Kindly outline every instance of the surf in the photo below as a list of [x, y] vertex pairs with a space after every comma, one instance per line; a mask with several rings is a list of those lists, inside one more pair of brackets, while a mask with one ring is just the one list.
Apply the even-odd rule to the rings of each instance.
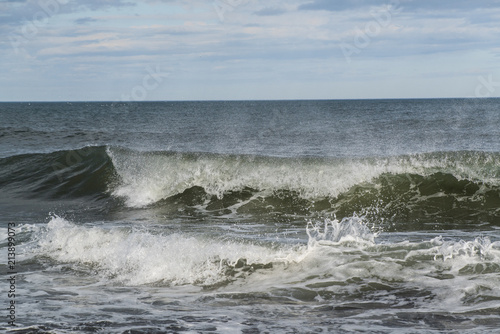
[[0, 187], [15, 196], [36, 199], [53, 200], [86, 198], [93, 201], [107, 201], [130, 209], [163, 208], [172, 214], [188, 210], [216, 216], [231, 214], [258, 216], [273, 213], [305, 216], [334, 214], [340, 217], [349, 217], [355, 214], [386, 222], [386, 228], [391, 230], [391, 223], [396, 221], [399, 229], [417, 229], [435, 221], [453, 227], [484, 223], [500, 225], [500, 154], [468, 151], [458, 152], [439, 152], [401, 156], [360, 158], [356, 159], [307, 157], [288, 158], [267, 156], [188, 153], [165, 151], [141, 151], [109, 146], [90, 146], [75, 150], [12, 156], [0, 159]]

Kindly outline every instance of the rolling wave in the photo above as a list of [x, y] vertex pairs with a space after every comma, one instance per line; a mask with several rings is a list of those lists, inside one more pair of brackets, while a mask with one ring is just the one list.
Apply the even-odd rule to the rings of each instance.
[[60, 151], [47, 154], [27, 154], [0, 159], [0, 187], [21, 196], [52, 199], [90, 197], [95, 199], [112, 198], [130, 208], [173, 206], [177, 208], [194, 207], [220, 214], [232, 212], [255, 215], [273, 212], [309, 215], [315, 212], [329, 212], [341, 217], [349, 217], [355, 213], [386, 219], [396, 218], [400, 221], [429, 223], [436, 220], [442, 223], [457, 221], [500, 223], [500, 154], [480, 152], [442, 152], [404, 156], [354, 159], [316, 158], [284, 158], [242, 155], [224, 155], [200, 153], [142, 152], [116, 147], [95, 146], [69, 151]]
[[55, 199], [72, 197], [91, 196], [100, 197], [104, 196], [113, 177], [114, 169], [105, 147], [86, 147], [81, 149], [68, 151], [60, 151], [49, 153], [23, 154], [0, 159], [0, 187], [11, 192], [33, 198], [44, 198]]

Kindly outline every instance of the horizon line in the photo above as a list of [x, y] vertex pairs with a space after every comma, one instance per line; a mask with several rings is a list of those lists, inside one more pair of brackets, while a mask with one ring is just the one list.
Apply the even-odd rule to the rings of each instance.
[[492, 96], [493, 97], [415, 97], [383, 98], [324, 98], [316, 99], [312, 98], [292, 99], [235, 99], [224, 100], [224, 99], [205, 100], [201, 99], [185, 100], [154, 100], [132, 101], [93, 100], [48, 100], [16, 101], [14, 100], [10, 101], [0, 101], [0, 103], [109, 103], [114, 104], [137, 103], [175, 102], [273, 102], [296, 101], [354, 101], [387, 100], [423, 100], [456, 99], [480, 99], [484, 100], [489, 99], [500, 99], [500, 97], [496, 97]]

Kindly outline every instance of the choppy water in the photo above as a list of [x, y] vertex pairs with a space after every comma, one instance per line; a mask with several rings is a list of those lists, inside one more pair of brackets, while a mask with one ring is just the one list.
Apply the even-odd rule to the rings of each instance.
[[[403, 333], [495, 333], [500, 326], [500, 99], [468, 100], [428, 100], [216, 102], [167, 102], [122, 104], [90, 103], [0, 103], [0, 205], [2, 272], [7, 272], [8, 223], [16, 223], [16, 322], [22, 333], [163, 333], [167, 332], [276, 333], [356, 332]], [[12, 330], [5, 320], [0, 326]]]

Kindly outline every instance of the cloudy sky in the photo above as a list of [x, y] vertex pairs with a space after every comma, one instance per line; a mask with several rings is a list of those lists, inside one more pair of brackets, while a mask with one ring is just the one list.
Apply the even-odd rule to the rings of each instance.
[[0, 0], [0, 101], [71, 101], [305, 99], [410, 98], [500, 96], [500, 0], [473, 1], [469, 0], [275, 0], [145, 0]]

